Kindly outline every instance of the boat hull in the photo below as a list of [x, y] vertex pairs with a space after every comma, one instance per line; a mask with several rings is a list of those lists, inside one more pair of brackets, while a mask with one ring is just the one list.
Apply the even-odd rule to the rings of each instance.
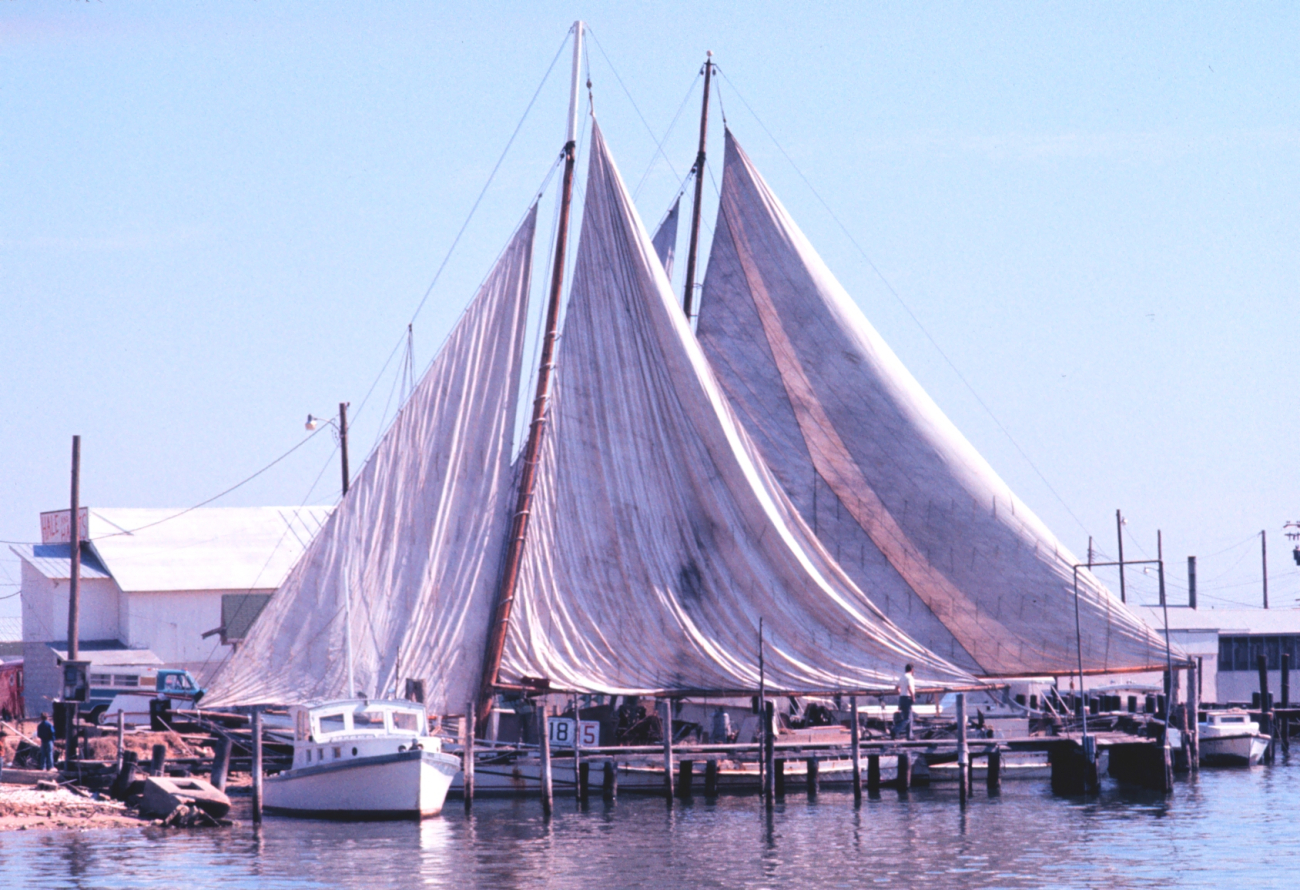
[[417, 819], [440, 814], [452, 780], [460, 769], [459, 757], [434, 752], [414, 750], [399, 753], [357, 758], [317, 766], [294, 769], [266, 778], [264, 790], [264, 810], [270, 813], [300, 817], [348, 820]]
[[1202, 765], [1225, 765], [1250, 766], [1257, 765], [1261, 761], [1270, 741], [1269, 736], [1256, 733], [1248, 734], [1215, 736], [1209, 737], [1203, 736], [1199, 739], [1200, 759]]

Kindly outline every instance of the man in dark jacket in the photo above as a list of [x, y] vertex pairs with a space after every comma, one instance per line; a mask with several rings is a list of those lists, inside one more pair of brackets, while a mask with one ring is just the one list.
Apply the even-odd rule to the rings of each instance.
[[54, 748], [55, 730], [53, 725], [50, 721], [48, 713], [42, 712], [40, 722], [37, 728], [37, 736], [40, 743], [39, 761], [38, 768], [42, 770], [54, 769]]

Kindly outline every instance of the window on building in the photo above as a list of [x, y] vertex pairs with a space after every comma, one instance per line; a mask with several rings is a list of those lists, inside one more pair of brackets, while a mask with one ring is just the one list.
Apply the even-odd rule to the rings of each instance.
[[1281, 670], [1282, 655], [1288, 656], [1292, 669], [1300, 669], [1300, 635], [1239, 635], [1220, 637], [1218, 670], [1249, 672], [1258, 670], [1258, 659], [1261, 655], [1265, 657], [1268, 670]]

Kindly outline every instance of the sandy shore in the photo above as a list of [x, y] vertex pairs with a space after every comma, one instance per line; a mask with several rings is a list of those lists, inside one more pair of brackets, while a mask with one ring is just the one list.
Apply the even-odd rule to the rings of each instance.
[[149, 821], [140, 819], [122, 803], [110, 800], [95, 801], [80, 796], [64, 788], [54, 791], [35, 790], [32, 786], [0, 784], [0, 832], [35, 829], [59, 829], [82, 830], [124, 827], [137, 827], [149, 825]]

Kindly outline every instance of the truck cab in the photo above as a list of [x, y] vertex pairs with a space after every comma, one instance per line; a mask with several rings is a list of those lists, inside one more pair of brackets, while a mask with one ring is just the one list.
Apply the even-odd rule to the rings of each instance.
[[89, 674], [89, 690], [86, 701], [81, 703], [80, 710], [96, 723], [121, 711], [132, 717], [148, 717], [150, 700], [169, 700], [172, 708], [194, 708], [205, 693], [191, 673], [182, 669], [161, 668], [152, 665], [97, 667], [92, 665]]

